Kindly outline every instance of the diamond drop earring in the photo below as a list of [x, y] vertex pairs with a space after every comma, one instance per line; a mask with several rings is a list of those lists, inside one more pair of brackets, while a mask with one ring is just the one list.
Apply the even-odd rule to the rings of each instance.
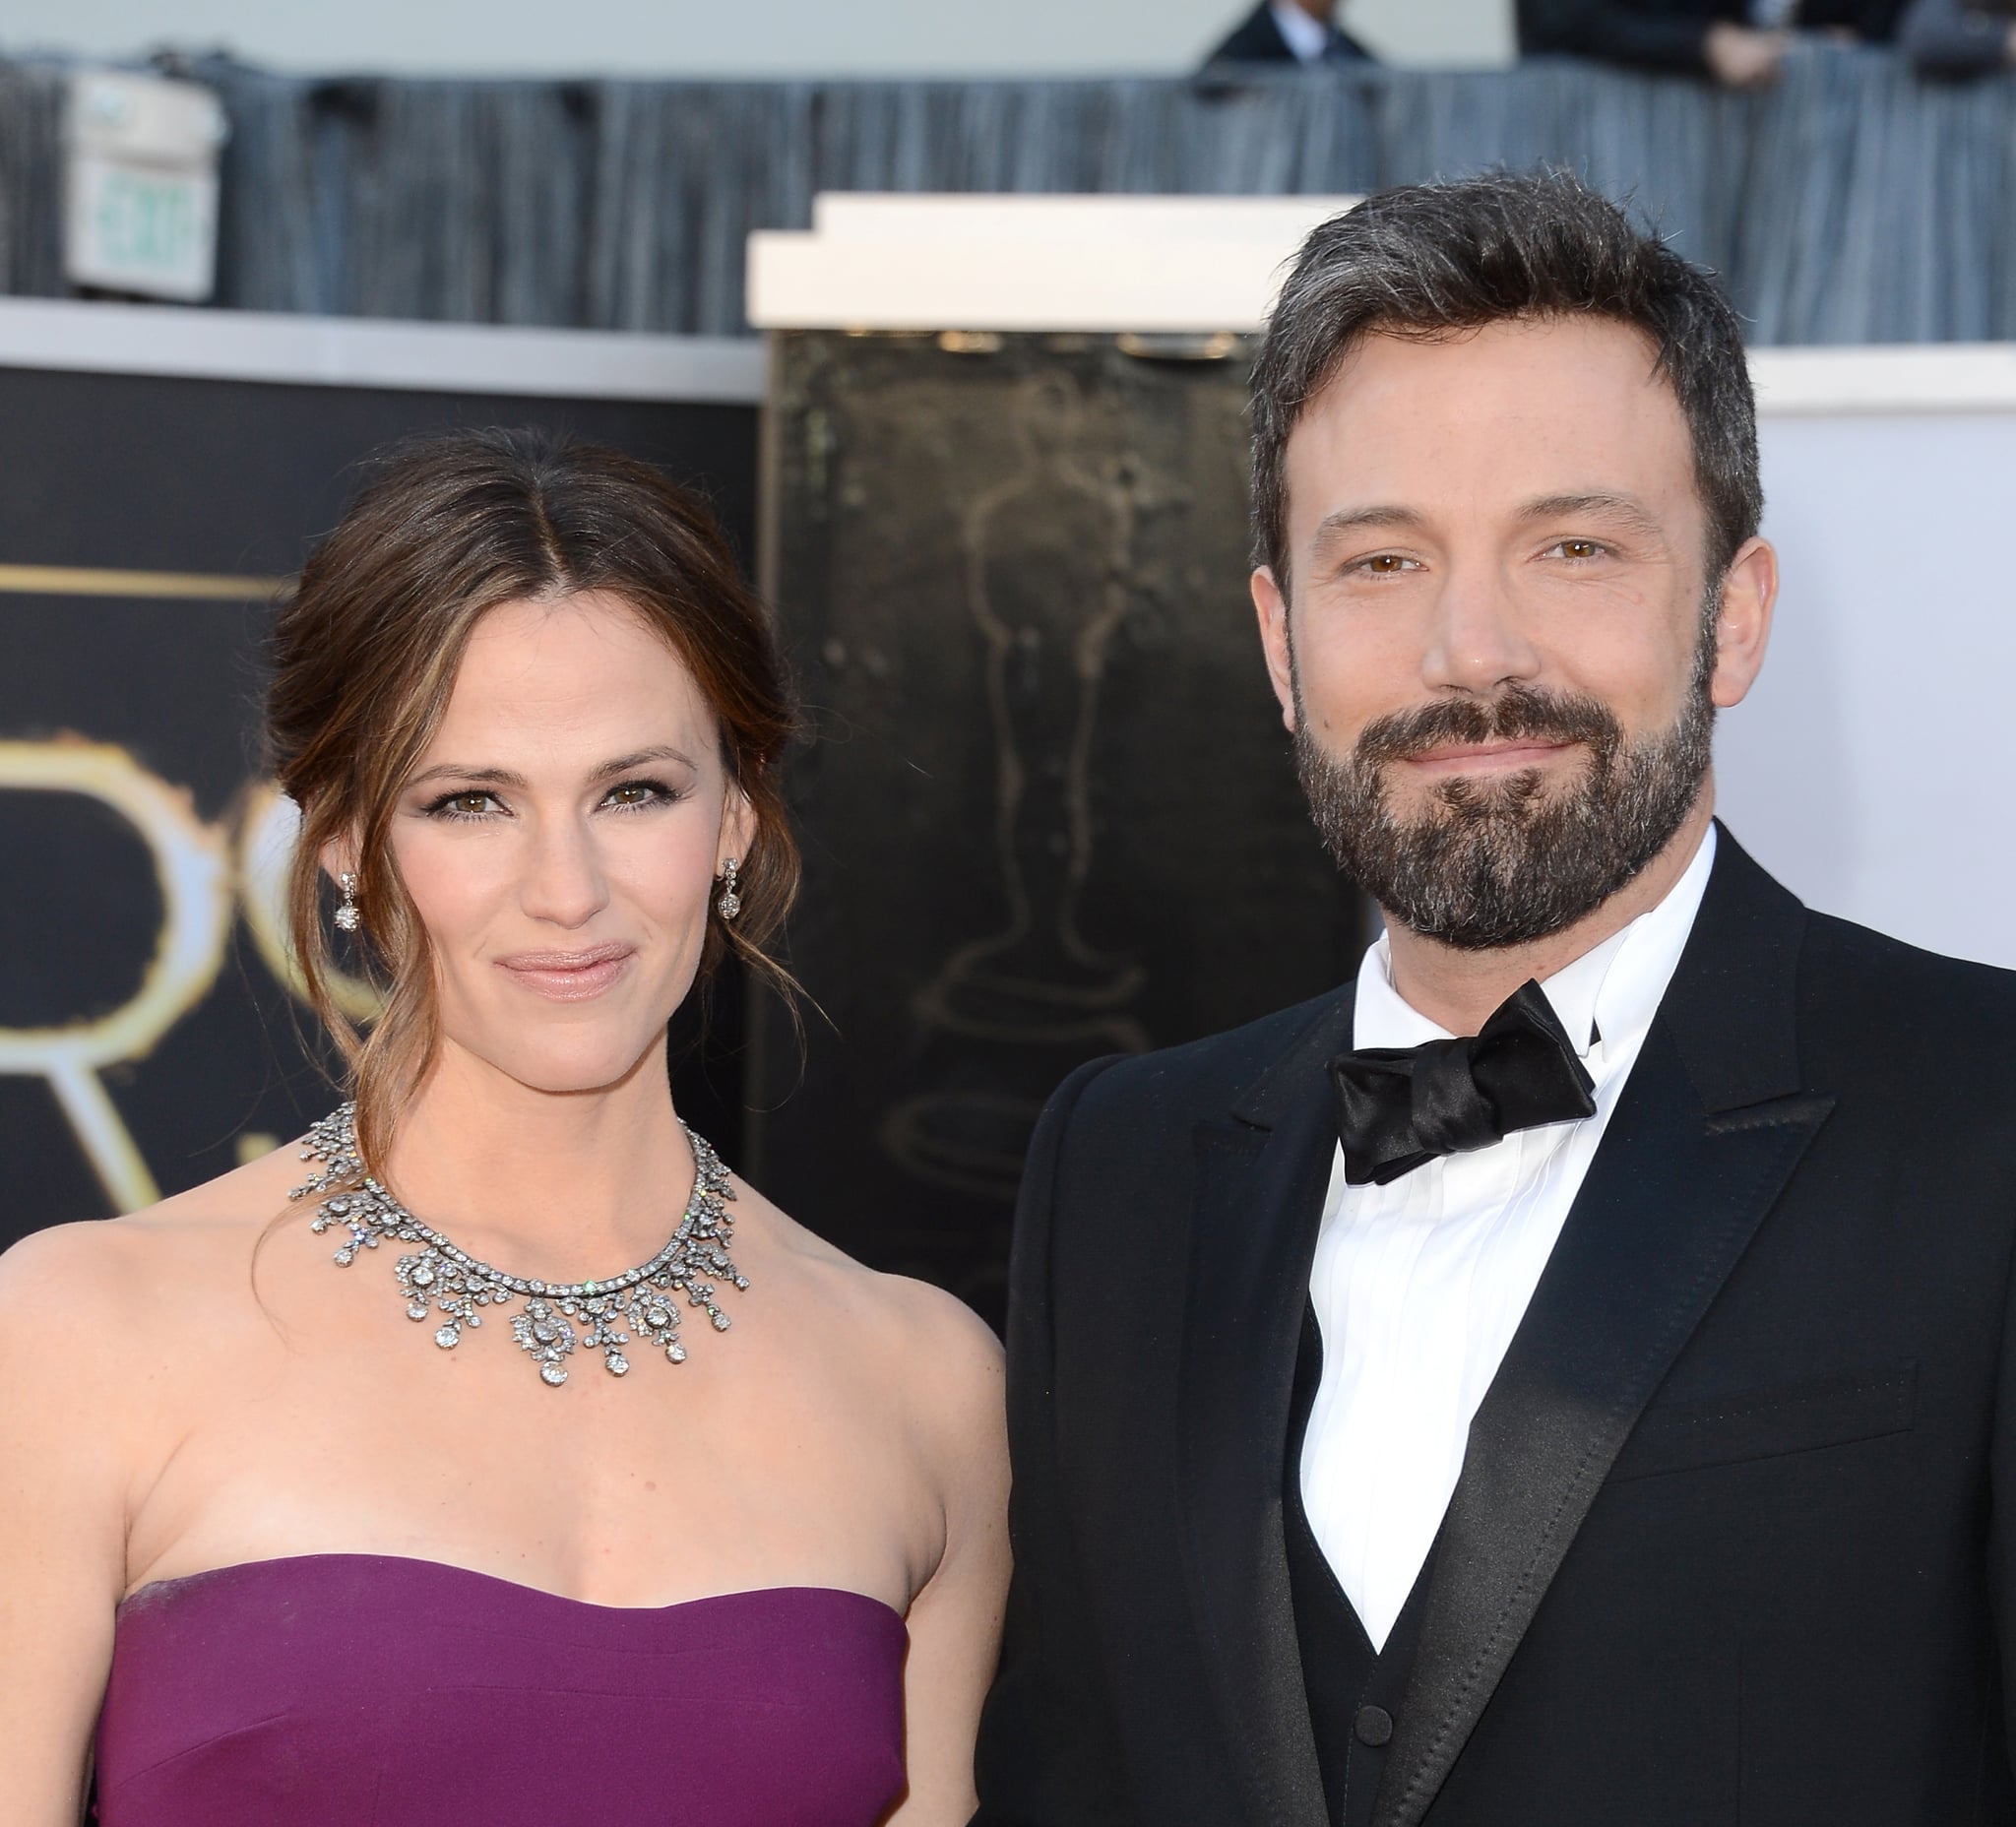
[[741, 910], [741, 903], [737, 890], [738, 858], [731, 856], [724, 860], [721, 874], [717, 879], [724, 885], [716, 904], [717, 911], [724, 921], [733, 921]]
[[345, 872], [340, 874], [338, 880], [343, 899], [333, 917], [336, 926], [346, 933], [354, 933], [360, 929], [361, 919], [355, 897], [357, 878], [354, 873]]

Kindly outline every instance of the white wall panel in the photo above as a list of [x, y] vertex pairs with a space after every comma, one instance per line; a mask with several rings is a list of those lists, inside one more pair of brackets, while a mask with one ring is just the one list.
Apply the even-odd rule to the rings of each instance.
[[[1243, 10], [1241, 0], [1040, 0], [976, 5], [970, 0], [778, 0], [756, 7], [724, 6], [714, 0], [346, 0], [342, 6], [284, 0], [13, 0], [0, 14], [0, 52], [41, 46], [118, 57], [163, 43], [196, 48], [227, 46], [242, 58], [286, 71], [497, 74], [749, 75], [1169, 73], [1189, 68]], [[1510, 0], [1349, 0], [1345, 20], [1374, 44], [1403, 61], [1468, 64], [1501, 61], [1511, 53]]]
[[1781, 549], [1784, 586], [1769, 661], [1751, 699], [1724, 716], [1718, 738], [1721, 812], [1745, 846], [1808, 903], [1937, 950], [2016, 968], [2016, 816], [2010, 791], [2012, 679], [2016, 679], [2016, 569], [2012, 569], [2010, 478], [2016, 475], [2016, 410], [1994, 411], [1771, 417], [1762, 426], [1768, 533]]

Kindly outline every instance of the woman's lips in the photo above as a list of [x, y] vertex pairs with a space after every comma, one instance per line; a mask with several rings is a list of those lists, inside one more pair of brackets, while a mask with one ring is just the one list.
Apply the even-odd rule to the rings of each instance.
[[577, 953], [530, 952], [515, 954], [497, 961], [517, 983], [547, 999], [562, 1001], [588, 1000], [602, 993], [625, 974], [635, 951], [627, 945], [611, 944]]

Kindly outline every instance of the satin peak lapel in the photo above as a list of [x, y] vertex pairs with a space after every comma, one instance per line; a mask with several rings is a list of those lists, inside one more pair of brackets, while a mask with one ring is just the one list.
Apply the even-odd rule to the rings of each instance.
[[1417, 1827], [1428, 1811], [1497, 1685], [1638, 1417], [1700, 1321], [1832, 1107], [1832, 1098], [1793, 1091], [1731, 1109], [1717, 1097], [1705, 1104], [1675, 1030], [1663, 1013], [1655, 1025], [1504, 1362], [1472, 1424], [1464, 1469], [1447, 1515], [1422, 1620], [1418, 1651], [1374, 1809], [1374, 1827]]

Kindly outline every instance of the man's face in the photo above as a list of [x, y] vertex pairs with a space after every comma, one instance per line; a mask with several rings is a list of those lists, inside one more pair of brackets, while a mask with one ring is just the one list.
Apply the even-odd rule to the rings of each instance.
[[[1687, 422], [1643, 335], [1611, 320], [1510, 322], [1428, 342], [1376, 334], [1358, 347], [1304, 411], [1286, 447], [1291, 608], [1265, 569], [1253, 581], [1270, 666], [1319, 826], [1341, 860], [1401, 923], [1471, 949], [1527, 942], [1571, 924], [1638, 873], [1697, 804], [1706, 777], [1713, 705], [1739, 701], [1763, 655], [1721, 651]], [[1751, 546], [1737, 568], [1759, 569]]]

